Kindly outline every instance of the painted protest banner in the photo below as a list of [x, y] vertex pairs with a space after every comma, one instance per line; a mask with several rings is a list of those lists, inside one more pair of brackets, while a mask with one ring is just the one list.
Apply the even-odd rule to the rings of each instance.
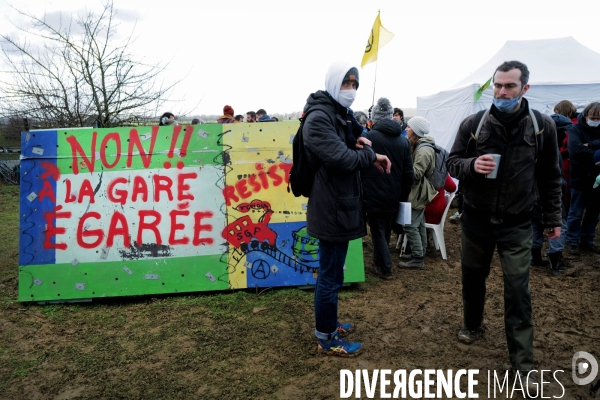
[[[314, 285], [318, 272], [318, 241], [307, 234], [305, 220], [307, 198], [295, 198], [287, 189], [291, 160], [291, 140], [299, 125], [297, 120], [276, 123], [188, 125], [98, 129], [86, 128], [23, 132], [22, 138], [20, 217], [19, 301], [65, 300], [149, 294], [228, 290], [241, 288]], [[359, 239], [351, 243], [346, 263], [345, 282], [364, 282], [362, 245]]]

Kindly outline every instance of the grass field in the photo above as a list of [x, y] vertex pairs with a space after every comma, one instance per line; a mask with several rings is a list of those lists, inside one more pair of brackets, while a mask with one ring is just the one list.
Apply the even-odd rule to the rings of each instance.
[[[128, 298], [93, 303], [36, 305], [17, 302], [18, 249], [18, 186], [0, 186], [0, 255], [0, 399], [71, 398], [130, 398], [153, 399], [184, 398], [260, 398], [275, 392], [290, 377], [306, 375], [313, 368], [304, 362], [308, 354], [297, 354], [296, 347], [313, 348], [312, 331], [312, 292], [295, 289], [249, 291], [183, 296]], [[341, 297], [348, 298], [354, 295], [352, 290], [344, 290]]]
[[[313, 328], [313, 292], [291, 288], [258, 291], [250, 290], [185, 295], [133, 297], [74, 304], [34, 304], [17, 302], [19, 217], [19, 186], [0, 185], [0, 388], [0, 399], [333, 399], [340, 397], [340, 370], [375, 369], [479, 369], [481, 385], [475, 391], [486, 399], [486, 373], [491, 370], [502, 372], [510, 368], [505, 339], [502, 274], [498, 258], [494, 257], [489, 279], [484, 322], [488, 329], [483, 340], [469, 346], [457, 342], [456, 334], [462, 325], [462, 302], [460, 276], [460, 226], [447, 223], [445, 229], [448, 260], [442, 260], [435, 250], [428, 250], [424, 271], [394, 270], [394, 280], [381, 281], [368, 274], [367, 282], [343, 289], [340, 298], [340, 320], [356, 322], [357, 330], [350, 339], [362, 342], [366, 349], [359, 357], [346, 359], [317, 356]], [[558, 372], [566, 394], [561, 397], [561, 387], [553, 381], [543, 395], [566, 399], [588, 399], [588, 386], [576, 386], [571, 379], [571, 358], [576, 351], [587, 351], [599, 358], [600, 273], [598, 255], [587, 254], [570, 260], [575, 267], [562, 277], [552, 277], [547, 269], [531, 268], [531, 284], [535, 330], [534, 348], [537, 368]], [[372, 263], [372, 247], [368, 236], [363, 239], [366, 268]], [[393, 261], [397, 266], [398, 254], [393, 252]]]

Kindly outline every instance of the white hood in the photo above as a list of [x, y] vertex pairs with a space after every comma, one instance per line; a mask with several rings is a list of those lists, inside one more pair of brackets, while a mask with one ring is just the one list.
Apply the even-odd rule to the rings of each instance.
[[341, 85], [344, 77], [349, 70], [355, 66], [350, 63], [343, 61], [338, 61], [331, 64], [327, 72], [325, 80], [325, 86], [326, 90], [335, 100], [339, 102], [339, 94]]

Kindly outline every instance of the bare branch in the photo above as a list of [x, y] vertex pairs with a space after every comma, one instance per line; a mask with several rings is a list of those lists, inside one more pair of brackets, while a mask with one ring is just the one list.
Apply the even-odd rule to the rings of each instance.
[[0, 113], [9, 116], [27, 116], [38, 125], [61, 127], [86, 126], [97, 120], [107, 127], [117, 125], [122, 121], [152, 115], [160, 107], [179, 80], [164, 84], [159, 80], [169, 63], [149, 64], [135, 59], [130, 50], [133, 40], [133, 31], [122, 43], [115, 43], [117, 11], [114, 6], [114, 0], [106, 0], [99, 14], [89, 10], [64, 22], [61, 15], [58, 26], [53, 26], [45, 14], [40, 16], [15, 8], [18, 13], [29, 21], [32, 27], [16, 26], [22, 37], [14, 38], [0, 33], [1, 56], [8, 67], [0, 84], [0, 95], [3, 100], [0, 104]]

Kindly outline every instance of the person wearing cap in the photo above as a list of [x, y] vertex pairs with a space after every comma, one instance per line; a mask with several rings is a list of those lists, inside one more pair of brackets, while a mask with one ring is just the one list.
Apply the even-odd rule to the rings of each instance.
[[221, 124], [234, 123], [235, 123], [234, 116], [234, 110], [231, 106], [227, 105], [223, 107], [223, 115], [217, 119], [217, 123]]
[[[525, 94], [529, 88], [529, 69], [520, 61], [507, 61], [498, 66], [493, 75], [493, 104], [481, 118], [481, 126], [477, 140], [473, 134], [478, 128], [473, 126], [476, 114], [467, 117], [461, 123], [447, 161], [448, 172], [461, 181], [463, 196], [463, 212], [460, 220], [462, 235], [461, 263], [464, 324], [457, 337], [461, 343], [470, 344], [483, 337], [485, 330], [483, 322], [486, 293], [486, 280], [489, 275], [493, 255], [497, 246], [504, 285], [504, 323], [510, 364], [518, 379], [526, 384], [529, 391], [536, 394], [539, 386], [534, 370], [533, 343], [533, 317], [529, 281], [532, 240], [531, 222], [534, 204], [537, 200], [542, 209], [545, 229], [549, 240], [561, 237], [561, 190], [562, 182], [555, 124], [549, 116], [530, 110]], [[491, 155], [501, 155], [498, 166]], [[487, 178], [486, 174], [497, 171], [496, 178]], [[541, 124], [534, 130], [539, 116]]]
[[436, 195], [437, 191], [427, 178], [433, 173], [435, 166], [435, 151], [433, 147], [425, 144], [435, 145], [435, 140], [428, 136], [430, 129], [430, 122], [421, 116], [414, 116], [407, 123], [407, 137], [410, 145], [413, 162], [414, 178], [408, 199], [411, 204], [411, 223], [404, 226], [404, 231], [412, 251], [410, 255], [402, 256], [403, 260], [399, 264], [400, 268], [420, 270], [424, 268], [424, 258], [427, 242], [427, 235], [425, 226], [424, 209]]
[[578, 122], [569, 131], [568, 144], [569, 156], [571, 163], [571, 194], [570, 207], [567, 222], [567, 231], [566, 240], [568, 249], [572, 254], [578, 250], [600, 254], [600, 247], [594, 244], [595, 232], [600, 217], [600, 189], [593, 187], [596, 177], [600, 172], [600, 166], [594, 163], [595, 152], [600, 149], [600, 102], [593, 102], [588, 104], [578, 118]]
[[410, 145], [407, 139], [401, 135], [402, 131], [402, 126], [393, 120], [393, 109], [388, 98], [380, 98], [374, 106], [371, 113], [374, 124], [372, 129], [363, 136], [371, 141], [373, 150], [377, 153], [388, 155], [394, 167], [389, 175], [380, 173], [375, 167], [371, 166], [361, 173], [364, 197], [364, 203], [373, 246], [373, 266], [371, 270], [375, 275], [383, 279], [392, 279], [392, 261], [389, 248], [392, 226], [398, 212], [399, 202], [406, 202], [413, 182], [413, 169]]
[[318, 352], [326, 355], [351, 356], [359, 354], [362, 349], [362, 343], [345, 341], [344, 336], [355, 329], [354, 323], [341, 323], [338, 319], [338, 294], [344, 281], [344, 266], [350, 240], [366, 236], [366, 231], [362, 208], [359, 172], [373, 165], [382, 172], [390, 174], [391, 164], [388, 157], [375, 153], [369, 140], [361, 136], [363, 127], [353, 122], [354, 118], [350, 108], [354, 101], [359, 84], [358, 68], [347, 62], [335, 62], [329, 67], [325, 79], [325, 90], [319, 90], [309, 95], [303, 111], [305, 118], [302, 132], [307, 162], [317, 171], [308, 201], [306, 224], [309, 235], [319, 240], [319, 267], [314, 296], [315, 324], [315, 335], [318, 340]]

